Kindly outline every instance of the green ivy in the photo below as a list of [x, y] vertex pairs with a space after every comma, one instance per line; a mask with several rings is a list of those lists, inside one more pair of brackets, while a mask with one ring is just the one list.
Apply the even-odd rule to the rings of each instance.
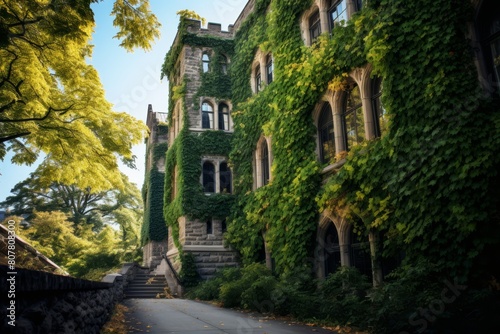
[[[424, 258], [456, 276], [464, 275], [489, 241], [488, 231], [498, 236], [498, 228], [490, 218], [495, 205], [489, 195], [499, 162], [498, 114], [479, 90], [476, 70], [465, 38], [470, 4], [462, 1], [371, 1], [344, 26], [335, 28], [331, 36], [322, 35], [312, 47], [304, 47], [298, 23], [303, 12], [311, 6], [311, 0], [257, 1], [257, 8], [242, 25], [235, 36], [235, 53], [232, 64], [234, 138], [231, 159], [236, 176], [234, 182], [237, 197], [228, 228], [228, 240], [243, 256], [245, 262], [255, 261], [264, 230], [279, 272], [287, 272], [307, 260], [317, 226], [317, 214], [323, 210], [343, 211], [355, 221], [361, 218], [363, 231], [376, 230], [384, 232], [385, 255], [404, 251], [408, 262]], [[383, 77], [383, 102], [391, 123], [383, 138], [367, 142], [352, 149], [343, 168], [320, 188], [320, 170], [315, 153], [315, 132], [311, 113], [329, 85], [342, 84], [347, 73], [370, 62], [375, 75]], [[253, 191], [252, 161], [257, 142], [262, 135], [272, 135], [272, 179], [270, 184]], [[253, 58], [259, 47], [273, 54], [275, 61], [275, 81], [253, 97], [249, 81]]]
[[[152, 152], [152, 160], [153, 162], [150, 170], [146, 171], [145, 179], [142, 190], [143, 200], [145, 204], [144, 213], [144, 221], [141, 230], [141, 244], [144, 245], [151, 241], [162, 241], [166, 239], [168, 233], [163, 215], [163, 202], [164, 174], [156, 169], [156, 165], [159, 160], [164, 157], [168, 147], [168, 143], [160, 143], [147, 147], [146, 159]], [[165, 132], [166, 127], [162, 126], [158, 126], [158, 132]]]

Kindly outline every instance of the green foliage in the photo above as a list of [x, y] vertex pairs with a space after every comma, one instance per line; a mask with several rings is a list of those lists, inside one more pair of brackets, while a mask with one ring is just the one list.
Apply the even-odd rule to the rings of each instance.
[[[163, 241], [167, 239], [168, 232], [163, 214], [163, 201], [165, 176], [163, 172], [157, 170], [157, 165], [160, 159], [164, 159], [168, 146], [168, 142], [149, 144], [146, 151], [146, 161], [151, 153], [152, 159], [150, 170], [146, 171], [142, 192], [144, 206], [144, 220], [141, 229], [141, 245], [145, 245], [150, 241]], [[161, 123], [158, 127], [157, 136], [168, 134], [168, 126]]]
[[[90, 187], [96, 191], [102, 191], [114, 188], [123, 188], [118, 167], [118, 158], [130, 166], [135, 159], [130, 148], [141, 141], [147, 129], [142, 122], [125, 113], [114, 112], [110, 103], [106, 101], [104, 91], [95, 69], [86, 62], [91, 55], [90, 37], [95, 23], [90, 5], [92, 1], [56, 1], [4, 0], [0, 12], [0, 128], [0, 160], [9, 151], [13, 152], [12, 163], [32, 165], [41, 154], [45, 156], [42, 164], [38, 167], [38, 171], [47, 186], [54, 182], [77, 185], [81, 190]], [[116, 37], [124, 39], [122, 45], [128, 49], [138, 46], [148, 49], [151, 40], [157, 36], [158, 23], [149, 10], [147, 0], [116, 0], [113, 11], [119, 31]]]
[[181, 257], [182, 268], [179, 274], [181, 280], [184, 287], [189, 288], [197, 285], [200, 280], [200, 277], [197, 271], [197, 269], [194, 255], [191, 253], [183, 253]]

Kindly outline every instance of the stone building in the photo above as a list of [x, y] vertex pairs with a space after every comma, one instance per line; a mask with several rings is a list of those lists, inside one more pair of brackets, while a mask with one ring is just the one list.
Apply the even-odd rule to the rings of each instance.
[[[296, 178], [286, 179], [280, 165], [286, 162], [279, 150], [283, 150], [280, 123], [286, 121], [288, 104], [302, 104], [308, 113], [307, 124], [296, 133], [287, 133], [290, 137], [303, 135], [311, 140], [303, 149], [288, 154], [303, 154], [305, 160], [320, 167], [304, 179], [306, 183], [319, 179], [316, 191], [308, 190], [308, 203], [314, 203], [317, 195], [346, 163], [346, 157], [356, 146], [378, 141], [390, 130], [390, 121], [382, 98], [384, 79], [374, 72], [373, 65], [365, 60], [342, 74], [342, 80], [336, 80], [333, 76], [323, 78], [312, 70], [311, 80], [317, 80], [307, 89], [320, 91], [312, 95], [305, 92], [298, 102], [281, 99], [276, 87], [293, 75], [293, 70], [315, 59], [314, 49], [323, 53], [321, 36], [332, 36], [366, 6], [366, 2], [359, 0], [313, 0], [298, 13], [290, 9], [297, 19], [289, 38], [292, 44], [300, 38], [302, 58], [292, 54], [295, 50], [286, 50], [287, 43], [277, 46], [271, 31], [265, 30], [268, 24], [276, 24], [271, 8], [273, 2], [286, 6], [278, 1], [249, 0], [234, 25], [224, 32], [218, 24], [209, 23], [205, 30], [197, 20], [182, 19], [176, 38], [167, 56], [163, 71], [170, 81], [168, 150], [165, 165], [165, 217], [169, 226], [166, 255], [178, 271], [182, 264], [180, 253], [194, 255], [198, 273], [204, 278], [210, 277], [218, 267], [238, 264], [237, 253], [253, 253], [247, 249], [256, 246], [255, 256], [272, 268], [276, 259], [284, 263], [279, 253], [289, 245], [279, 246], [279, 242], [268, 242], [266, 235], [281, 233], [279, 228], [274, 230], [272, 226], [289, 224], [293, 230], [293, 219], [284, 214], [268, 213], [266, 205], [281, 205], [294, 195], [292, 189], [303, 167], [290, 171]], [[298, 239], [315, 239], [311, 253], [315, 253], [313, 263], [317, 277], [325, 277], [341, 266], [354, 266], [372, 279], [374, 285], [379, 284], [386, 273], [397, 265], [399, 258], [382, 261], [377, 255], [381, 234], [372, 229], [360, 234], [355, 231], [356, 221], [341, 210], [328, 209], [314, 210], [304, 214], [310, 227]], [[500, 17], [497, 4], [489, 0], [472, 0], [473, 20], [466, 28], [477, 72], [478, 84], [487, 95], [498, 95], [500, 44]], [[228, 228], [226, 220], [232, 214], [233, 221], [246, 220], [249, 226], [261, 224], [254, 234], [256, 241], [243, 239], [238, 231], [230, 231], [234, 249], [224, 243], [224, 233]], [[248, 204], [235, 204], [234, 191], [245, 200], [261, 203], [263, 207], [247, 213]], [[264, 197], [267, 189], [280, 193], [268, 203]], [[234, 147], [236, 141], [248, 140], [250, 147]], [[257, 38], [254, 47], [246, 50], [250, 36]], [[258, 102], [262, 100], [272, 102], [263, 107]], [[246, 119], [264, 121], [244, 123]], [[265, 31], [259, 36], [251, 31]], [[239, 109], [236, 117], [233, 104]], [[238, 160], [245, 155], [248, 161]]]

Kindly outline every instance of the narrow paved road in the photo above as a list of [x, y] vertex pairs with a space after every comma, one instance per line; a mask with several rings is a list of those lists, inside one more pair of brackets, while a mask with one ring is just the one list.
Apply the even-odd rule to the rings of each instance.
[[208, 304], [182, 299], [128, 299], [123, 302], [130, 309], [125, 316], [129, 328], [129, 333], [176, 333], [209, 334], [221, 333], [242, 334], [258, 333], [263, 334], [308, 333], [335, 333], [321, 328], [294, 324], [276, 320], [269, 320], [263, 317], [256, 317], [249, 314], [221, 308]]

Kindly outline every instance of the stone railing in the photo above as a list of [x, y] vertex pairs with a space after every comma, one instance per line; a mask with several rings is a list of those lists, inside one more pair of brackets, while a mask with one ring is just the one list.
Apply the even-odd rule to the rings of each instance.
[[128, 263], [124, 265], [119, 274], [107, 275], [102, 282], [91, 281], [53, 274], [45, 272], [16, 268], [14, 272], [10, 270], [5, 266], [0, 266], [0, 316], [2, 320], [0, 327], [0, 333], [99, 333], [101, 328], [109, 318], [116, 303], [123, 299], [123, 291], [129, 281], [133, 279], [138, 268], [137, 264]]

